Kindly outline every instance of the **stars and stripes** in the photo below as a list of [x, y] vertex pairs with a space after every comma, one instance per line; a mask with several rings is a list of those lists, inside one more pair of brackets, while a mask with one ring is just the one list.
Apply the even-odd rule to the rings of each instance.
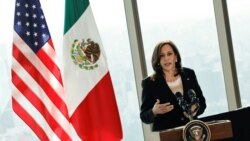
[[33, 130], [40, 140], [60, 140], [67, 141], [71, 140], [70, 133], [70, 127], [67, 107], [65, 103], [65, 98], [61, 74], [56, 62], [56, 53], [54, 49], [53, 44], [39, 0], [17, 0], [15, 7], [14, 32], [13, 40], [12, 65], [11, 71], [13, 88], [12, 89], [12, 101], [13, 109], [18, 116]]
[[47, 26], [43, 12], [39, 3], [37, 0], [33, 1], [27, 1], [27, 3], [21, 3], [22, 1], [16, 3], [16, 8], [14, 24], [14, 28], [15, 30], [19, 35], [31, 48], [35, 53], [50, 39], [50, 34], [48, 29]]

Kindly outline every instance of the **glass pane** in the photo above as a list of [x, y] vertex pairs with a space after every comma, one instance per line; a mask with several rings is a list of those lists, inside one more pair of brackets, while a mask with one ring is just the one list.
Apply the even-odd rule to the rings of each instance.
[[250, 18], [250, 1], [246, 0], [242, 0], [237, 2], [232, 0], [228, 0], [227, 2], [228, 6], [229, 17], [231, 29], [232, 38], [235, 58], [237, 70], [237, 75], [239, 83], [239, 86], [241, 97], [242, 106], [249, 106], [250, 104], [250, 97], [249, 93], [250, 85], [250, 74], [249, 76], [250, 63], [249, 61], [245, 61], [250, 59], [250, 50], [249, 46], [250, 46], [249, 40], [250, 34], [250, 24], [249, 26]]
[[135, 80], [133, 70], [132, 60], [129, 41], [128, 36], [123, 0], [105, 0], [107, 1], [99, 0], [91, 0], [92, 8], [100, 34], [102, 39], [103, 45], [105, 49], [108, 61], [109, 68], [113, 82], [113, 84], [115, 91], [119, 110], [122, 123], [123, 131], [123, 141], [143, 141], [143, 135], [141, 122], [139, 117], [139, 113], [137, 93], [135, 85]]
[[202, 116], [210, 115], [228, 111], [226, 94], [219, 48], [213, 6], [213, 1], [209, 0], [204, 1], [194, 0], [189, 1], [175, 0], [157, 0], [153, 2], [152, 1], [138, 0], [138, 5], [140, 21], [142, 30], [143, 42], [146, 56], [147, 66], [149, 74], [153, 73], [151, 65], [151, 56], [155, 45], [160, 41], [169, 39], [175, 43], [179, 49], [182, 59], [182, 66], [191, 68], [195, 70], [197, 78], [207, 102], [207, 108]]

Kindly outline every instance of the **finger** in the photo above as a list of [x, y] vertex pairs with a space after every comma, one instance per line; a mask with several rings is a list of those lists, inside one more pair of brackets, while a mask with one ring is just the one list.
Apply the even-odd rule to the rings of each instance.
[[168, 106], [171, 111], [174, 107], [174, 105], [170, 105]]
[[174, 105], [169, 105], [167, 109], [169, 110], [167, 111], [172, 111], [174, 109]]
[[161, 104], [163, 106], [168, 106], [172, 104], [169, 102]]
[[157, 98], [155, 104], [160, 104], [160, 100], [158, 99]]
[[175, 106], [172, 105], [168, 106], [161, 108], [161, 111], [165, 113], [172, 111], [174, 107]]
[[163, 112], [168, 112], [172, 110], [173, 109], [173, 105], [168, 105], [166, 106], [161, 104], [159, 107], [159, 109], [165, 111]]

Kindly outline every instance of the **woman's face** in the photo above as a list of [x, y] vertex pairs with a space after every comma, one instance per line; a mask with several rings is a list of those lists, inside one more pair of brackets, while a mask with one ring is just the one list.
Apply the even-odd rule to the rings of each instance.
[[161, 48], [160, 59], [160, 64], [163, 70], [164, 71], [168, 71], [175, 70], [175, 62], [177, 61], [177, 57], [172, 48], [170, 45], [167, 44], [165, 45]]

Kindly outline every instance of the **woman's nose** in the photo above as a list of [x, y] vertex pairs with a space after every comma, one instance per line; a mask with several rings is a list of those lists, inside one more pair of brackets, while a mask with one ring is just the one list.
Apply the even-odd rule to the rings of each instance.
[[165, 60], [168, 60], [169, 58], [166, 54], [164, 57]]

